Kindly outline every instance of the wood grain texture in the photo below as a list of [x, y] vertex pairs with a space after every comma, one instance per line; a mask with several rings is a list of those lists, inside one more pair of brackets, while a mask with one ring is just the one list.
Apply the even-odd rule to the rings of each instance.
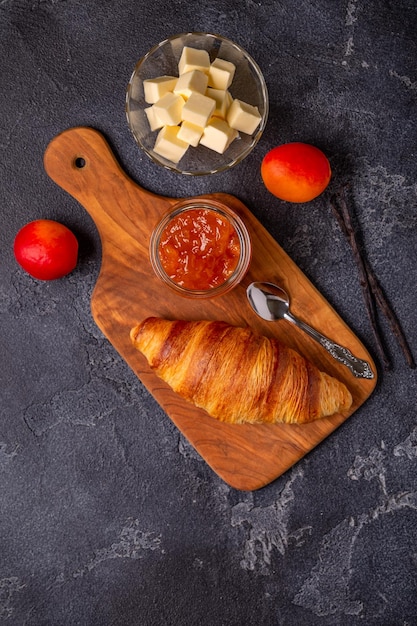
[[[253, 490], [261, 488], [278, 477], [342, 424], [371, 394], [378, 380], [355, 379], [346, 368], [335, 361], [318, 344], [287, 322], [268, 323], [259, 318], [248, 304], [245, 291], [248, 284], [256, 280], [275, 282], [283, 286], [291, 296], [293, 312], [332, 339], [349, 348], [356, 356], [368, 360], [376, 374], [375, 364], [364, 346], [329, 304], [247, 208], [236, 197], [221, 193], [204, 196], [225, 203], [241, 216], [248, 227], [252, 241], [253, 255], [250, 269], [241, 284], [228, 294], [211, 299], [195, 301], [181, 297], [164, 286], [154, 274], [149, 261], [148, 250], [151, 233], [162, 214], [182, 199], [158, 196], [140, 187], [124, 173], [102, 135], [93, 129], [78, 127], [63, 132], [52, 140], [45, 152], [44, 163], [46, 172], [56, 183], [80, 202], [94, 220], [102, 241], [102, 266], [92, 297], [92, 314], [98, 326], [183, 434], [218, 475], [231, 486], [240, 490]], [[307, 357], [321, 369], [343, 381], [353, 394], [353, 405], [347, 414], [339, 414], [303, 426], [285, 425], [232, 425], [219, 422], [180, 398], [150, 370], [145, 358], [132, 347], [129, 336], [131, 328], [149, 315], [174, 319], [220, 319], [235, 325], [247, 325], [268, 336], [275, 336]]]

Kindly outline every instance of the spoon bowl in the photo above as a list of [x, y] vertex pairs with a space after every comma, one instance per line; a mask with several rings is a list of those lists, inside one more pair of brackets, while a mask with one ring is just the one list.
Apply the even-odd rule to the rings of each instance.
[[293, 315], [290, 311], [290, 300], [289, 296], [284, 289], [272, 283], [264, 282], [255, 282], [250, 284], [247, 290], [247, 297], [252, 308], [260, 317], [267, 321], [277, 321], [283, 319], [293, 324], [305, 332], [322, 346], [335, 359], [350, 369], [354, 377], [371, 379], [374, 378], [374, 374], [368, 362], [355, 357], [348, 349], [334, 342], [304, 322]]
[[279, 286], [271, 283], [263, 282], [254, 282], [247, 288], [247, 296], [252, 307], [259, 316], [268, 321], [276, 321], [280, 319], [285, 319], [285, 316], [289, 314], [290, 302], [288, 294]]

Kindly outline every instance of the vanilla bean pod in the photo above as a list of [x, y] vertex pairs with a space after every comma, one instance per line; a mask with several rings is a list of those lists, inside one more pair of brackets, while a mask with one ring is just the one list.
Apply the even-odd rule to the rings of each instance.
[[349, 242], [352, 249], [359, 273], [360, 283], [367, 311], [371, 324], [375, 340], [385, 369], [390, 369], [391, 365], [390, 360], [383, 343], [376, 316], [375, 297], [369, 280], [364, 258], [361, 252], [358, 242], [348, 206], [343, 196], [339, 201], [340, 209], [333, 199], [331, 205], [341, 227]]
[[416, 364], [401, 326], [395, 314], [386, 298], [373, 270], [367, 261], [365, 261], [365, 266], [368, 277], [368, 280], [375, 297], [375, 299], [382, 312], [386, 317], [392, 332], [398, 343], [401, 348], [408, 365], [412, 369], [416, 368]]
[[[366, 258], [363, 259], [369, 285], [375, 298], [377, 304], [386, 318], [393, 334], [397, 340], [407, 362], [408, 366], [412, 369], [416, 368], [416, 364], [401, 326], [396, 315], [386, 297], [382, 289], [372, 268]], [[350, 242], [350, 237], [349, 232], [342, 215], [337, 205], [336, 197], [334, 195], [330, 201], [332, 209], [342, 231]]]
[[[386, 318], [393, 334], [397, 340], [401, 348], [408, 365], [413, 370], [416, 366], [415, 361], [410, 349], [404, 333], [396, 315], [386, 297], [373, 270], [368, 261], [364, 258], [364, 264], [370, 287], [374, 295], [377, 304]], [[342, 216], [333, 200], [331, 205], [340, 227], [345, 236], [349, 239], [349, 234]]]

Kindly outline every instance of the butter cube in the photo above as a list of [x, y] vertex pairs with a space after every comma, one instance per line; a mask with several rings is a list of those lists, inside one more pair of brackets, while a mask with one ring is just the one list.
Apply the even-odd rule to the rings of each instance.
[[204, 128], [191, 123], [186, 121], [181, 124], [178, 134], [178, 138], [192, 146], [195, 147], [198, 145], [204, 130]]
[[160, 100], [159, 100], [153, 105], [154, 111], [160, 120], [166, 125], [174, 126], [180, 123], [182, 110], [185, 102], [181, 96], [168, 91]]
[[146, 79], [143, 81], [144, 95], [145, 101], [150, 104], [154, 104], [159, 100], [167, 93], [173, 90], [175, 86], [177, 81], [176, 77], [166, 75], [151, 79]]
[[238, 99], [234, 99], [230, 107], [227, 116], [227, 123], [233, 128], [237, 130], [251, 135], [256, 129], [260, 123], [261, 119], [261, 116], [257, 107], [250, 105]]
[[156, 130], [161, 128], [164, 124], [160, 119], [159, 117], [155, 111], [154, 106], [151, 106], [144, 109], [145, 113], [147, 117], [150, 128], [152, 132]]
[[214, 111], [213, 116], [219, 117], [223, 119], [226, 119], [228, 109], [232, 102], [232, 98], [229, 91], [225, 90], [216, 89], [211, 87], [208, 87], [205, 95], [215, 100], [216, 106]]
[[178, 163], [188, 149], [188, 144], [178, 138], [179, 126], [164, 126], [159, 132], [154, 147], [154, 152], [174, 163]]
[[227, 122], [219, 118], [213, 117], [204, 129], [203, 136], [201, 137], [200, 144], [205, 146], [221, 154], [223, 154], [232, 142], [238, 135], [238, 132], [230, 127]]
[[215, 109], [216, 103], [214, 100], [204, 95], [195, 92], [192, 93], [182, 109], [182, 120], [189, 122], [197, 126], [205, 127]]
[[203, 49], [197, 49], [186, 46], [184, 46], [178, 65], [179, 75], [194, 70], [199, 70], [206, 74], [208, 74], [210, 63], [209, 53]]
[[208, 85], [216, 89], [227, 90], [233, 80], [236, 68], [233, 63], [219, 58], [216, 58], [210, 65], [208, 76], [209, 76]]
[[208, 82], [208, 75], [198, 70], [191, 70], [180, 75], [173, 90], [175, 94], [180, 94], [186, 101], [194, 91], [203, 94], [204, 94], [206, 90]]

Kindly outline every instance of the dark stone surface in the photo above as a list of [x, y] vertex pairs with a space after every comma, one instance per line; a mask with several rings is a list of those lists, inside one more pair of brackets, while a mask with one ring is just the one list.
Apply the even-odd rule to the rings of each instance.
[[[370, 262], [400, 318], [414, 354], [417, 350], [416, 297], [417, 269], [416, 176], [417, 4], [403, 0], [282, 1], [138, 2], [107, 0], [4, 0], [0, 3], [1, 149], [0, 309], [1, 313], [0, 528], [0, 623], [20, 626], [287, 625], [417, 625], [417, 477], [416, 370], [409, 369], [384, 319], [381, 323], [394, 365], [389, 372], [381, 372], [376, 392], [354, 416], [285, 475], [257, 493], [237, 492], [223, 483], [188, 444], [93, 323], [89, 301], [102, 259], [97, 229], [83, 209], [45, 175], [42, 163], [44, 149], [57, 133], [72, 126], [87, 125], [103, 131], [129, 176], [151, 191], [179, 197], [214, 191], [234, 193], [252, 210], [378, 359], [352, 254], [329, 209], [328, 195], [350, 180], [355, 211]], [[166, 36], [188, 30], [217, 31], [245, 46], [262, 68], [269, 88], [271, 113], [266, 132], [254, 152], [231, 172], [196, 180], [160, 170], [135, 147], [124, 118], [124, 89], [134, 65], [143, 53]], [[334, 176], [328, 192], [310, 204], [291, 206], [270, 196], [261, 183], [259, 168], [263, 155], [275, 145], [296, 139], [322, 147], [331, 160]], [[34, 218], [54, 218], [70, 226], [81, 240], [79, 266], [69, 277], [48, 284], [36, 281], [18, 269], [11, 250], [18, 228]]]

